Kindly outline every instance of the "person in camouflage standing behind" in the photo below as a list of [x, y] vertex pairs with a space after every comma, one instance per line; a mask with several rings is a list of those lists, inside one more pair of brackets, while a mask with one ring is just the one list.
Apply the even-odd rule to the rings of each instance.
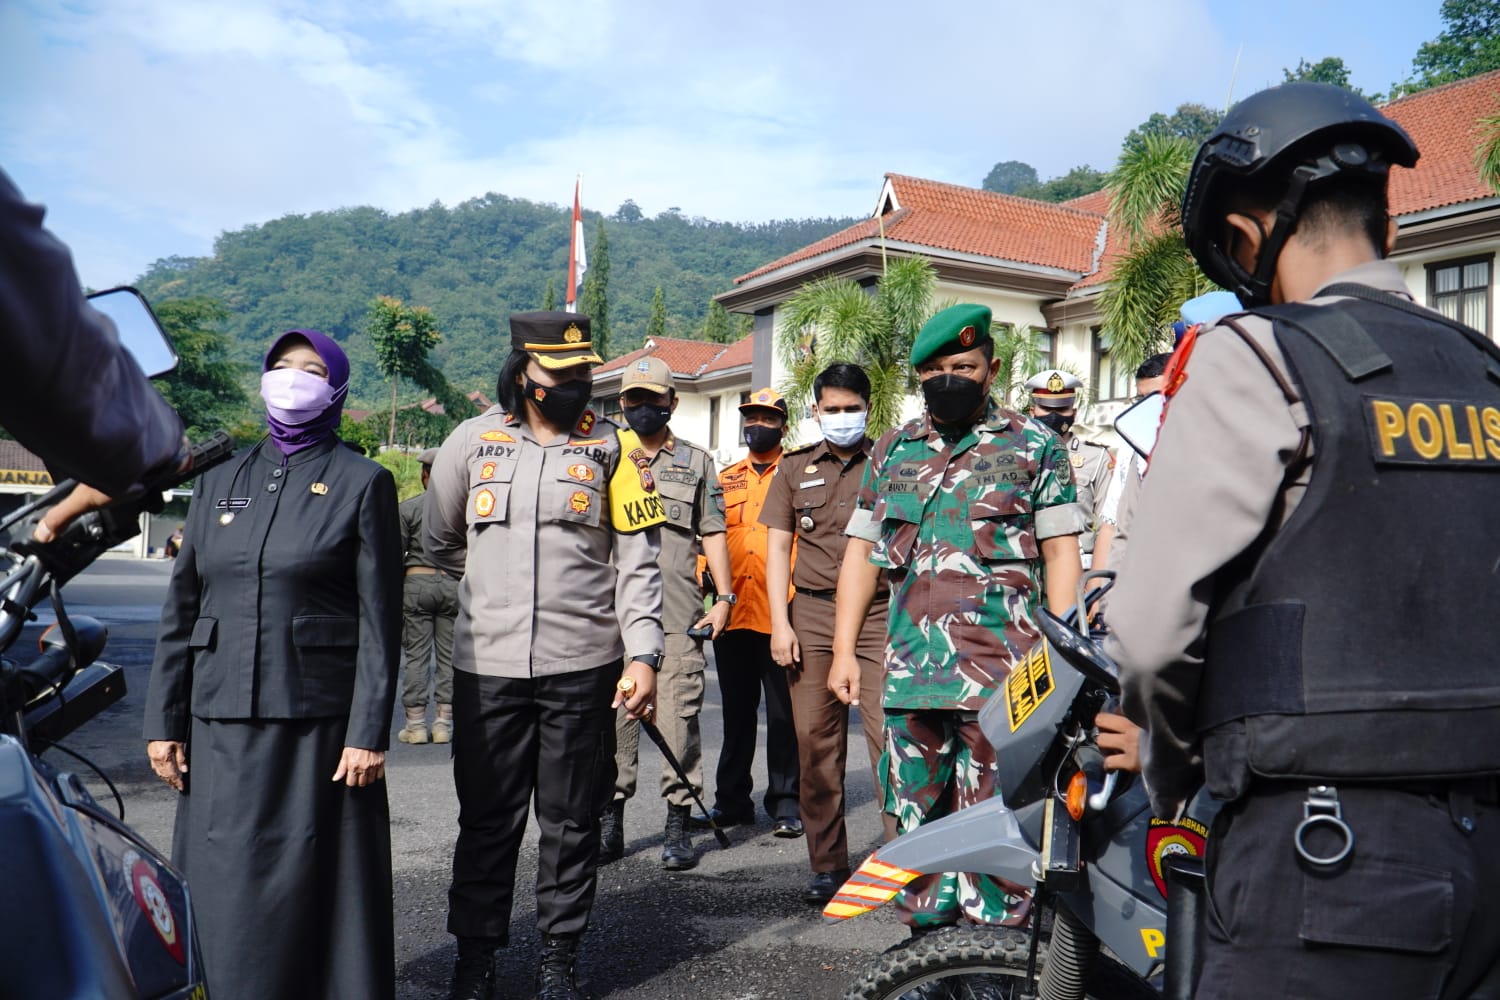
[[[858, 704], [860, 666], [854, 654], [860, 626], [875, 595], [880, 568], [889, 570], [891, 591], [884, 696], [886, 747], [882, 770], [884, 808], [896, 814], [901, 833], [994, 795], [994, 751], [978, 728], [978, 711], [1040, 634], [1032, 618], [1040, 599], [1059, 614], [1069, 606], [1081, 571], [1078, 538], [1088, 519], [1077, 502], [1067, 451], [1056, 435], [1029, 417], [1000, 407], [989, 396], [1000, 363], [993, 359], [989, 308], [965, 303], [941, 310], [921, 328], [909, 359], [920, 379], [928, 413], [882, 436], [874, 447], [847, 532], [850, 537], [838, 583], [831, 689], [845, 703]], [[977, 923], [1021, 922], [1027, 913], [1021, 888], [974, 874], [925, 876], [909, 885], [898, 901], [903, 921], [916, 933], [965, 920]]]

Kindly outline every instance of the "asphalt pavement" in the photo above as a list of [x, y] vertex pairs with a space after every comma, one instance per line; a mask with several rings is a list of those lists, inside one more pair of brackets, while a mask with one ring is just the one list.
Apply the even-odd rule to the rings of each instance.
[[[810, 874], [804, 840], [775, 838], [763, 813], [755, 826], [730, 829], [731, 847], [722, 851], [707, 832], [693, 835], [701, 864], [687, 872], [665, 872], [657, 864], [666, 806], [658, 796], [636, 796], [625, 809], [626, 858], [601, 869], [592, 925], [581, 950], [580, 978], [597, 997], [618, 1000], [765, 1000], [769, 998], [837, 998], [871, 956], [906, 937], [889, 908], [844, 923], [828, 924], [798, 897]], [[69, 613], [94, 615], [111, 628], [105, 658], [126, 667], [128, 696], [70, 737], [66, 745], [93, 760], [120, 788], [128, 822], [165, 853], [169, 852], [175, 793], [154, 777], [146, 761], [140, 730], [142, 704], [170, 562], [104, 558], [64, 588]], [[395, 741], [397, 703], [387, 767], [392, 823], [399, 1000], [446, 997], [455, 946], [443, 927], [457, 812], [447, 745], [408, 746]], [[535, 924], [536, 829], [533, 818], [521, 853], [508, 947], [497, 955], [497, 998], [531, 998], [539, 939]], [[849, 748], [848, 825], [855, 864], [878, 845], [881, 828], [863, 738], [855, 721]], [[722, 718], [716, 680], [711, 678], [702, 719], [705, 769], [711, 805], [712, 776], [722, 739]], [[642, 740], [641, 785], [654, 788], [661, 761], [655, 747]], [[109, 807], [109, 790], [78, 767], [96, 797]], [[764, 755], [758, 752], [754, 777], [757, 799], [765, 786]]]

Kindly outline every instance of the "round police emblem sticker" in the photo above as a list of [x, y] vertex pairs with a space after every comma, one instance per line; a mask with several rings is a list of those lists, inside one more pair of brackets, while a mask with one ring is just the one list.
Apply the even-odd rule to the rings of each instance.
[[669, 517], [673, 520], [678, 520], [681, 515], [681, 507], [677, 504], [673, 504], [670, 508], [669, 513]]

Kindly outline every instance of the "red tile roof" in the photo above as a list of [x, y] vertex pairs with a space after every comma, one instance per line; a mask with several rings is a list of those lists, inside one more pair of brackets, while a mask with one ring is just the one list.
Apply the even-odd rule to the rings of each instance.
[[695, 378], [703, 374], [716, 359], [726, 351], [725, 345], [713, 343], [674, 338], [658, 337], [650, 340], [641, 348], [611, 360], [595, 369], [595, 374], [606, 374], [620, 370], [636, 360], [649, 355], [657, 357], [665, 362], [675, 377]]
[[882, 218], [870, 218], [736, 279], [737, 284], [855, 243], [879, 237], [882, 221], [886, 240], [1025, 264], [1045, 266], [1083, 274], [1093, 269], [1095, 247], [1103, 220], [1100, 214], [1076, 208], [901, 175], [886, 174], [899, 207]]
[[[901, 175], [886, 174], [900, 208], [883, 217], [885, 235], [888, 240], [1026, 264], [1049, 266], [1083, 275], [1073, 288], [1082, 291], [1109, 281], [1113, 262], [1126, 248], [1106, 226], [1110, 195], [1102, 190], [1057, 205]], [[1497, 196], [1481, 182], [1475, 161], [1478, 118], [1500, 113], [1500, 69], [1393, 101], [1381, 109], [1409, 132], [1423, 154], [1414, 170], [1394, 170], [1390, 185], [1391, 209], [1398, 216]], [[879, 236], [882, 220], [869, 218], [736, 279], [737, 284]], [[1103, 252], [1095, 259], [1101, 230], [1105, 238]]]
[[1474, 155], [1479, 141], [1477, 121], [1482, 117], [1500, 114], [1500, 69], [1421, 92], [1392, 102], [1381, 109], [1409, 133], [1422, 154], [1414, 170], [1393, 169], [1390, 184], [1391, 212], [1398, 216], [1496, 196], [1480, 179]]
[[740, 367], [750, 367], [753, 363], [753, 356], [754, 336], [750, 335], [743, 338], [729, 347], [703, 370], [704, 375], [725, 371]]

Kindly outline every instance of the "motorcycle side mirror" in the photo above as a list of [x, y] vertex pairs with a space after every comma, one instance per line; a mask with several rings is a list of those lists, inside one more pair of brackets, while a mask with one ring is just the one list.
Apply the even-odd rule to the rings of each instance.
[[176, 368], [179, 360], [169, 339], [144, 297], [134, 288], [121, 287], [88, 295], [88, 304], [112, 320], [117, 330], [120, 342], [132, 355], [147, 377], [153, 378], [170, 373]]
[[1088, 679], [1112, 694], [1119, 694], [1118, 668], [1104, 652], [1100, 643], [1081, 633], [1046, 608], [1038, 608], [1036, 621], [1052, 648]]

